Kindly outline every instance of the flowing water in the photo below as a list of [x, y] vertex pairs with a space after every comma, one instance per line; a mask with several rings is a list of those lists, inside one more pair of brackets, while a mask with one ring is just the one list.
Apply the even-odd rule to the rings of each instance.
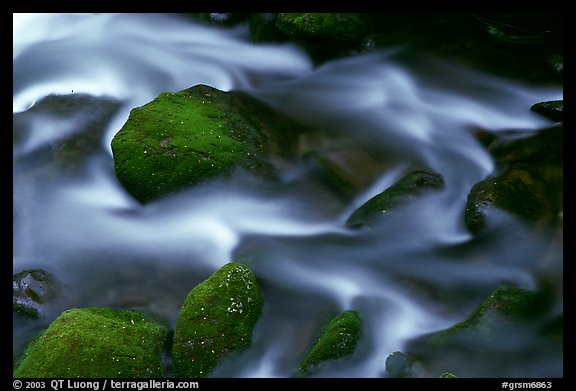
[[[549, 280], [562, 291], [562, 242], [547, 232], [534, 233], [512, 218], [501, 222], [504, 233], [479, 247], [465, 245], [473, 240], [463, 224], [463, 212], [469, 188], [492, 172], [495, 163], [472, 135], [472, 129], [534, 131], [551, 123], [528, 109], [534, 103], [562, 98], [562, 87], [538, 87], [505, 80], [400, 47], [315, 65], [303, 50], [292, 44], [251, 44], [246, 24], [224, 30], [170, 15], [148, 14], [14, 14], [13, 59], [13, 110], [15, 118], [49, 95], [84, 94], [118, 103], [118, 110], [96, 131], [96, 146], [75, 160], [74, 170], [55, 160], [54, 146], [76, 136], [93, 111], [86, 109], [67, 116], [44, 113], [28, 117], [15, 128], [13, 154], [13, 272], [35, 267], [47, 270], [60, 279], [64, 294], [53, 311], [37, 322], [14, 319], [13, 348], [17, 356], [27, 339], [47, 325], [63, 308], [105, 306], [150, 310], [175, 325], [180, 306], [189, 290], [227, 262], [237, 259], [249, 265], [261, 283], [265, 299], [264, 314], [256, 326], [252, 347], [220, 368], [215, 375], [230, 377], [292, 377], [296, 365], [330, 314], [347, 309], [358, 309], [366, 325], [359, 349], [343, 368], [328, 369], [316, 376], [383, 377], [387, 355], [402, 348], [414, 337], [450, 326], [465, 319], [484, 297], [503, 282], [534, 290], [542, 280]], [[243, 90], [311, 127], [324, 129], [323, 140], [332, 147], [353, 146], [392, 156], [369, 186], [348, 200], [314, 179], [303, 164], [286, 165], [279, 183], [260, 185], [242, 174], [232, 180], [215, 180], [141, 207], [116, 182], [109, 141], [125, 122], [131, 109], [153, 100], [161, 92], [182, 90], [203, 83], [224, 90]], [[404, 208], [401, 218], [390, 219], [370, 230], [350, 230], [344, 223], [353, 210], [415, 167], [443, 174], [447, 187]], [[535, 359], [510, 362], [504, 373], [520, 376], [562, 376], [562, 364]], [[561, 311], [562, 293], [555, 298]]]

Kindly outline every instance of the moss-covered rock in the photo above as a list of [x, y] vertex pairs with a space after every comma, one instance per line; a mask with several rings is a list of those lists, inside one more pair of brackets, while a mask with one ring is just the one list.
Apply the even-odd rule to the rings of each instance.
[[[408, 356], [432, 374], [455, 371], [465, 377], [474, 376], [482, 377], [488, 375], [509, 375], [505, 362], [513, 362], [517, 364], [523, 360], [536, 361], [539, 354], [544, 359], [561, 357], [561, 352], [551, 339], [546, 339], [541, 330], [550, 310], [550, 304], [546, 298], [538, 293], [517, 287], [502, 285], [488, 295], [467, 319], [446, 329], [418, 337], [408, 343], [405, 351]], [[546, 373], [547, 369], [543, 367], [543, 372]]]
[[440, 375], [440, 378], [457, 378], [457, 376], [449, 372], [445, 372]]
[[39, 318], [44, 306], [57, 298], [59, 290], [58, 286], [58, 282], [53, 275], [41, 269], [31, 269], [21, 271], [13, 276], [13, 312], [16, 314], [25, 318], [35, 319]]
[[272, 162], [272, 158], [289, 156], [295, 141], [295, 127], [288, 131], [281, 126], [288, 120], [241, 91], [226, 92], [204, 85], [197, 85], [183, 91], [163, 93], [147, 104], [133, 109], [127, 121], [114, 137], [111, 143], [114, 160], [115, 174], [127, 191], [143, 203], [218, 176], [227, 176], [237, 167], [244, 168], [260, 178], [271, 180], [277, 177], [276, 168]]
[[361, 14], [353, 13], [279, 13], [275, 24], [281, 32], [293, 39], [311, 39], [322, 40], [345, 41], [353, 41], [361, 39], [366, 31], [366, 26]]
[[176, 377], [206, 377], [226, 358], [249, 347], [253, 330], [261, 314], [263, 303], [263, 297], [255, 277], [248, 267], [238, 262], [231, 262], [222, 267], [206, 280], [194, 287], [185, 299], [179, 314], [174, 335], [173, 352], [174, 373]]
[[354, 211], [345, 223], [350, 227], [358, 228], [364, 225], [371, 225], [395, 208], [410, 201], [416, 197], [420, 197], [430, 191], [441, 189], [444, 187], [444, 180], [440, 174], [430, 173], [423, 171], [414, 171], [404, 176], [383, 192], [373, 197]]
[[498, 175], [491, 176], [475, 184], [471, 189], [469, 193], [464, 213], [465, 223], [470, 232], [477, 233], [486, 227], [488, 216], [492, 213], [501, 210], [532, 224], [549, 224], [556, 220], [556, 204], [550, 200], [546, 182], [522, 165], [511, 165]]
[[53, 321], [47, 329], [32, 340], [17, 364], [13, 373], [13, 377], [28, 378], [154, 378], [161, 377], [163, 373], [162, 353], [166, 347], [169, 330], [167, 325], [150, 315], [135, 311], [93, 307], [93, 308], [72, 309], [65, 311]]
[[329, 361], [340, 359], [353, 353], [361, 336], [363, 324], [361, 317], [357, 311], [344, 311], [333, 318], [326, 326], [318, 338], [303, 359], [298, 367], [298, 373], [305, 375], [311, 373], [321, 365]]

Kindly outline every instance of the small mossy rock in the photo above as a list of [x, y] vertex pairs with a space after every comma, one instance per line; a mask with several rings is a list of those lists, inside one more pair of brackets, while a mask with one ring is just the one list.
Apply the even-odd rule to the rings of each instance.
[[298, 367], [298, 373], [305, 375], [311, 373], [321, 365], [329, 361], [340, 359], [353, 353], [361, 336], [363, 324], [361, 317], [357, 311], [344, 311], [336, 316], [326, 325], [321, 334], [307, 353]]
[[183, 91], [162, 93], [155, 100], [132, 110], [127, 121], [111, 141], [116, 176], [125, 189], [139, 201], [144, 203], [215, 177], [230, 175], [235, 168], [240, 167], [263, 179], [272, 180], [277, 178], [276, 168], [272, 162], [272, 157], [288, 156], [293, 145], [295, 131], [289, 132], [280, 130], [287, 119], [241, 91], [226, 92], [204, 85], [197, 85]]
[[[418, 337], [408, 342], [405, 352], [412, 359], [431, 373], [440, 373], [452, 370], [462, 372], [462, 376], [479, 376], [496, 371], [506, 371], [504, 362], [517, 363], [528, 354], [536, 354], [540, 347], [543, 351], [551, 352], [550, 346], [545, 346], [536, 341], [532, 346], [527, 341], [536, 334], [541, 333], [541, 324], [550, 308], [549, 304], [539, 293], [516, 287], [503, 285], [490, 293], [467, 319], [446, 329]], [[501, 372], [502, 376], [508, 372]]]
[[469, 231], [475, 234], [486, 228], [487, 217], [491, 212], [502, 210], [529, 223], [543, 225], [553, 223], [556, 218], [556, 211], [555, 202], [551, 202], [547, 188], [547, 183], [521, 165], [513, 165], [505, 169], [500, 175], [491, 176], [475, 184], [471, 189], [468, 196], [464, 214], [465, 223]]
[[440, 378], [457, 378], [457, 376], [449, 372], [445, 372], [440, 375]]
[[277, 28], [291, 39], [316, 40], [349, 41], [355, 41], [361, 39], [366, 32], [366, 26], [361, 14], [353, 13], [279, 13], [276, 22]]
[[13, 312], [18, 315], [25, 318], [35, 319], [39, 318], [44, 306], [54, 300], [58, 295], [58, 282], [53, 275], [41, 269], [30, 269], [21, 271], [13, 276]]
[[163, 376], [162, 354], [166, 348], [169, 329], [167, 325], [151, 315], [135, 311], [91, 307], [93, 308], [72, 309], [65, 311], [53, 321], [47, 329], [32, 340], [20, 359], [13, 373], [14, 378], [157, 378]]
[[542, 102], [535, 104], [531, 107], [531, 110], [553, 121], [562, 122], [563, 120], [563, 100], [558, 100], [554, 101], [548, 101]]
[[173, 345], [173, 359], [174, 375], [179, 378], [192, 377], [207, 377], [226, 357], [250, 347], [253, 330], [262, 312], [263, 300], [262, 294], [255, 277], [248, 267], [238, 262], [232, 262], [223, 266], [206, 280], [200, 283], [189, 292], [182, 306], [177, 320]]
[[348, 219], [346, 223], [349, 227], [356, 228], [366, 225], [371, 225], [395, 208], [415, 198], [423, 195], [430, 191], [441, 189], [444, 187], [444, 180], [440, 174], [430, 173], [423, 171], [415, 171], [406, 175], [392, 185], [381, 193], [373, 197], [354, 211]]

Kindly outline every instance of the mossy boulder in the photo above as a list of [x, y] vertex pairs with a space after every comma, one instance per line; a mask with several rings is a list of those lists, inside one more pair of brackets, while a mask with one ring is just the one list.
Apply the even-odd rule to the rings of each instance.
[[166, 195], [216, 177], [228, 176], [237, 168], [246, 169], [256, 176], [268, 180], [276, 179], [278, 174], [272, 159], [288, 158], [295, 144], [296, 127], [282, 126], [290, 121], [245, 93], [238, 91], [225, 92], [205, 85], [197, 85], [183, 91], [161, 93], [155, 100], [132, 110], [127, 121], [111, 141], [115, 173], [124, 188], [140, 202], [145, 203]]
[[394, 209], [416, 198], [424, 195], [431, 191], [442, 189], [444, 186], [444, 180], [440, 174], [426, 172], [419, 170], [407, 174], [381, 193], [373, 197], [354, 211], [348, 219], [346, 223], [349, 227], [358, 228], [367, 225], [369, 226], [375, 223]]
[[525, 166], [519, 165], [511, 165], [500, 174], [488, 177], [474, 185], [471, 189], [468, 196], [464, 214], [465, 223], [469, 231], [476, 234], [483, 230], [487, 224], [489, 216], [500, 211], [505, 212], [528, 223], [542, 225], [546, 225], [555, 221], [557, 213], [555, 202], [551, 202], [547, 183]]
[[59, 291], [58, 282], [52, 274], [40, 269], [27, 269], [13, 275], [13, 312], [22, 317], [32, 319], [38, 319], [43, 311], [45, 306], [57, 299]]
[[[561, 358], [561, 348], [552, 340], [547, 338], [542, 331], [542, 326], [547, 320], [550, 304], [545, 296], [533, 291], [506, 285], [502, 285], [488, 295], [467, 319], [446, 329], [421, 336], [409, 341], [405, 351], [412, 361], [417, 363], [432, 374], [457, 371], [463, 377], [475, 376], [479, 377], [511, 374], [513, 370], [508, 367], [509, 363], [521, 364], [523, 359], [535, 362], [539, 356], [544, 360]], [[547, 368], [542, 368], [542, 373], [546, 373]]]
[[52, 322], [46, 330], [33, 339], [15, 366], [13, 377], [26, 378], [157, 378], [163, 376], [162, 354], [166, 348], [169, 334], [169, 327], [151, 315], [135, 311], [91, 307], [93, 308], [72, 309], [65, 311]]
[[366, 32], [366, 25], [362, 15], [355, 13], [279, 13], [276, 22], [277, 29], [292, 39], [344, 41], [355, 41], [361, 39]]
[[309, 374], [327, 362], [334, 360], [338, 360], [353, 353], [361, 336], [363, 324], [361, 317], [357, 311], [344, 311], [333, 318], [325, 327], [318, 338], [304, 357], [298, 367], [298, 372], [303, 375]]
[[173, 345], [173, 363], [175, 377], [206, 377], [226, 358], [250, 347], [253, 330], [262, 312], [263, 300], [262, 294], [255, 277], [248, 267], [238, 262], [232, 262], [223, 266], [207, 279], [199, 284], [190, 291], [183, 304], [177, 320]]

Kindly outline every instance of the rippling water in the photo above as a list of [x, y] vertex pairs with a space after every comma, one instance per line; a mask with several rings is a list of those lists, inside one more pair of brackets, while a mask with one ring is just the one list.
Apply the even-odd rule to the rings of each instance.
[[[15, 128], [13, 154], [13, 272], [35, 266], [50, 271], [64, 284], [66, 294], [51, 314], [36, 323], [14, 319], [14, 354], [19, 354], [25, 341], [47, 324], [63, 309], [73, 307], [108, 306], [151, 310], [174, 324], [187, 291], [233, 258], [245, 261], [261, 282], [265, 298], [264, 313], [256, 328], [252, 347], [238, 360], [221, 367], [215, 375], [231, 377], [289, 377], [331, 310], [358, 309], [367, 327], [359, 350], [345, 368], [324, 371], [317, 376], [384, 377], [384, 362], [390, 353], [403, 349], [408, 339], [448, 327], [466, 318], [482, 298], [503, 282], [534, 290], [543, 277], [562, 285], [561, 243], [551, 241], [551, 233], [533, 233], [514, 220], [501, 222], [509, 234], [477, 247], [461, 247], [473, 240], [463, 224], [463, 210], [470, 186], [492, 173], [494, 162], [472, 135], [472, 129], [534, 131], [551, 123], [528, 110], [534, 103], [562, 98], [562, 89], [523, 85], [398, 48], [333, 61], [318, 67], [296, 46], [289, 44], [251, 44], [246, 24], [227, 29], [215, 28], [171, 15], [151, 14], [14, 14], [13, 59], [13, 111], [16, 119], [48, 95], [84, 94], [118, 103], [118, 110], [98, 130], [94, 148], [75, 158], [73, 170], [56, 159], [55, 147], [77, 135], [93, 113], [88, 109], [66, 117], [47, 112], [24, 117]], [[114, 176], [110, 141], [126, 120], [131, 109], [153, 100], [160, 92], [177, 91], [202, 83], [224, 90], [244, 90], [311, 127], [324, 129], [321, 142], [331, 147], [367, 148], [386, 159], [382, 170], [366, 189], [351, 199], [340, 197], [311, 176], [303, 164], [286, 166], [280, 183], [257, 186], [247, 177], [207, 183], [141, 207], [123, 190]], [[443, 174], [447, 188], [405, 207], [401, 219], [388, 220], [371, 230], [349, 230], [343, 223], [354, 209], [415, 167]], [[562, 376], [561, 362], [543, 363], [534, 358], [543, 376]], [[505, 373], [528, 377], [534, 373], [525, 364], [510, 363]]]

